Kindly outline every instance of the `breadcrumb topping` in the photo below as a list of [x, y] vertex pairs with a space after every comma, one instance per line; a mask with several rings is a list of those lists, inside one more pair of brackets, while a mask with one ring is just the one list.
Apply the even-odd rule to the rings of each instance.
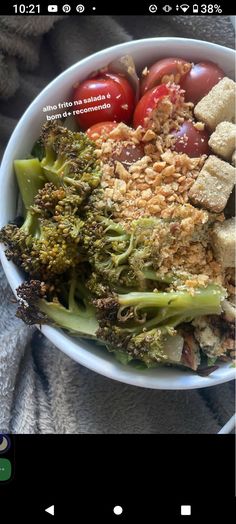
[[[121, 223], [128, 229], [132, 221], [146, 217], [155, 217], [160, 220], [160, 228], [155, 228], [148, 241], [154, 246], [160, 245], [160, 256], [157, 264], [159, 272], [164, 274], [170, 271], [176, 271], [187, 275], [182, 284], [193, 290], [199, 285], [205, 286], [212, 280], [222, 284], [224, 277], [221, 265], [215, 259], [211, 247], [208, 232], [209, 227], [216, 221], [224, 221], [224, 215], [215, 215], [192, 205], [189, 199], [189, 191], [200, 172], [206, 160], [206, 155], [195, 158], [173, 151], [173, 137], [171, 133], [174, 129], [178, 129], [184, 120], [193, 118], [193, 104], [184, 102], [181, 89], [177, 89], [173, 98], [166, 97], [159, 102], [157, 109], [153, 112], [151, 126], [147, 129], [140, 126], [134, 130], [121, 122], [109, 133], [105, 133], [96, 140], [97, 148], [96, 152], [101, 161], [103, 174], [100, 189], [94, 192], [93, 199], [93, 204], [99, 212], [109, 212], [113, 219]], [[134, 151], [134, 161], [129, 164], [114, 159], [122, 153], [123, 148], [128, 148], [130, 157]], [[143, 148], [143, 156], [137, 160], [135, 154], [138, 148]], [[205, 126], [199, 122], [197, 128], [201, 129]]]

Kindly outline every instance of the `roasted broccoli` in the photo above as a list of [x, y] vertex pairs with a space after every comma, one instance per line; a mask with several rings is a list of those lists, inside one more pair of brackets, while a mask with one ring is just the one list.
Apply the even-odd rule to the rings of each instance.
[[129, 271], [128, 258], [132, 250], [133, 237], [119, 224], [108, 218], [101, 216], [92, 217], [88, 215], [84, 221], [83, 236], [82, 240], [84, 251], [96, 274], [98, 274], [104, 283], [108, 283], [115, 288], [119, 285], [132, 286], [134, 275]]
[[[151, 290], [158, 286], [169, 285], [173, 283], [177, 284], [186, 280], [188, 274], [176, 270], [175, 273], [161, 273], [159, 268], [160, 262], [160, 245], [158, 239], [160, 236], [160, 230], [169, 230], [169, 223], [156, 218], [143, 218], [133, 221], [129, 224], [121, 224], [108, 217], [96, 214], [88, 213], [85, 216], [82, 242], [88, 258], [94, 270], [106, 284], [108, 282], [112, 289], [119, 292], [125, 289]], [[171, 235], [165, 233], [167, 238], [166, 242], [171, 242]]]
[[99, 314], [99, 325], [98, 336], [107, 346], [109, 350], [123, 352], [134, 358], [141, 360], [148, 366], [155, 363], [167, 360], [171, 360], [165, 349], [167, 338], [176, 336], [176, 327], [186, 322], [190, 322], [198, 316], [206, 314], [221, 314], [221, 303], [225, 296], [224, 289], [216, 285], [209, 285], [208, 287], [196, 289], [194, 295], [188, 291], [168, 292], [131, 292], [127, 294], [119, 295], [115, 294], [93, 301]]
[[166, 344], [170, 337], [173, 337], [173, 341], [174, 343], [177, 335], [175, 330], [172, 328], [158, 328], [133, 334], [130, 332], [117, 326], [113, 326], [112, 329], [108, 326], [104, 326], [97, 331], [97, 335], [106, 345], [108, 350], [115, 353], [118, 360], [124, 363], [124, 359], [128, 362], [134, 359], [140, 360], [148, 367], [170, 361], [168, 353], [165, 349]]
[[101, 174], [100, 163], [97, 158], [95, 151], [96, 146], [88, 137], [85, 133], [77, 132], [73, 132], [66, 128], [56, 122], [48, 122], [43, 126], [41, 136], [41, 142], [45, 151], [45, 155], [41, 161], [41, 165], [44, 173], [48, 181], [53, 183], [56, 187], [65, 186], [74, 187], [83, 202], [93, 189], [97, 187], [100, 181]]
[[89, 300], [89, 294], [85, 288], [80, 275], [76, 276], [75, 272], [71, 277], [69, 281], [67, 292], [63, 294], [63, 304], [56, 295], [51, 301], [47, 301], [47, 295], [50, 291], [48, 285], [41, 281], [37, 280], [33, 280], [27, 281], [18, 287], [17, 294], [19, 301], [19, 306], [16, 315], [29, 325], [51, 323], [57, 326], [65, 329], [71, 333], [87, 338], [96, 338], [96, 333], [98, 328], [98, 324], [95, 313], [95, 309]]
[[95, 300], [95, 304], [99, 311], [101, 319], [116, 321], [123, 323], [132, 320], [140, 325], [145, 323], [145, 329], [165, 325], [168, 321], [168, 325], [174, 327], [183, 322], [190, 322], [197, 316], [212, 314], [220, 314], [222, 311], [221, 303], [225, 297], [225, 290], [219, 286], [213, 284], [206, 287], [198, 288], [193, 292], [188, 291], [166, 292], [131, 292], [127, 294], [113, 294], [110, 296]]
[[39, 161], [35, 159], [15, 161], [15, 170], [22, 200], [25, 208], [25, 218], [20, 228], [14, 224], [9, 224], [0, 231], [0, 240], [7, 245], [6, 254], [7, 258], [12, 260], [32, 277], [41, 278], [45, 280], [49, 280], [75, 266], [80, 262], [81, 258], [78, 247], [83, 223], [78, 214], [80, 200], [74, 188], [56, 188], [52, 184], [46, 183]]
[[[170, 204], [169, 212], [147, 218], [142, 212], [137, 220], [121, 219], [116, 211], [116, 202], [102, 201], [108, 170], [104, 171], [105, 177], [101, 183], [101, 165], [96, 144], [91, 141], [85, 133], [72, 131], [57, 122], [45, 124], [32, 152], [37, 158], [14, 161], [15, 172], [24, 208], [24, 215], [0, 230], [0, 240], [7, 246], [6, 255], [27, 273], [28, 280], [17, 289], [19, 304], [17, 315], [28, 324], [53, 324], [72, 334], [91, 339], [96, 339], [114, 353], [119, 361], [126, 364], [131, 361], [149, 367], [167, 363], [189, 367], [195, 371], [201, 361], [201, 346], [192, 322], [197, 319], [220, 315], [227, 291], [205, 272], [205, 263], [211, 260], [211, 252], [201, 246], [209, 246], [206, 231], [212, 218], [205, 216], [191, 218], [187, 202], [175, 213], [175, 204]], [[224, 282], [219, 269], [217, 282]], [[189, 264], [185, 263], [185, 253], [188, 253]], [[206, 254], [201, 265], [201, 253]]]

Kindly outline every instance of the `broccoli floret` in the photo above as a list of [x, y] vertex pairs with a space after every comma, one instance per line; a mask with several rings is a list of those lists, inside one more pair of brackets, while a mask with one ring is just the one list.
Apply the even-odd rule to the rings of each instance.
[[165, 364], [173, 361], [169, 358], [167, 343], [168, 345], [171, 338], [174, 345], [176, 340], [178, 345], [180, 336], [176, 336], [176, 331], [170, 327], [165, 327], [155, 328], [138, 333], [132, 333], [131, 330], [126, 330], [118, 326], [108, 326], [106, 325], [99, 328], [96, 335], [105, 343], [108, 350], [115, 353], [116, 358], [122, 363], [127, 359], [127, 363], [133, 360], [138, 360], [143, 362], [148, 367], [152, 367], [159, 364]]
[[81, 258], [78, 245], [80, 240], [83, 223], [78, 215], [80, 200], [74, 188], [55, 188], [52, 184], [46, 183], [38, 159], [23, 160], [15, 161], [15, 170], [19, 187], [25, 210], [25, 220], [20, 228], [13, 224], [9, 224], [0, 231], [0, 240], [7, 245], [6, 254], [7, 258], [12, 260], [32, 277], [49, 280], [75, 266], [80, 262]]
[[104, 284], [104, 283], [101, 279], [100, 275], [94, 272], [92, 272], [88, 277], [86, 281], [86, 286], [92, 296], [102, 298], [100, 297], [105, 297], [110, 293], [110, 289], [108, 285]]
[[[89, 260], [96, 273], [115, 290], [123, 288], [130, 288], [147, 289], [148, 285], [147, 281], [158, 281], [159, 277], [153, 269], [150, 254], [150, 247], [141, 244], [143, 238], [140, 234], [135, 221], [129, 227], [119, 224], [110, 218], [99, 215], [89, 213], [86, 217], [83, 233], [83, 244]], [[148, 235], [144, 240], [147, 244]]]
[[[165, 349], [167, 338], [176, 334], [175, 328], [185, 322], [190, 322], [195, 318], [202, 315], [204, 310], [208, 314], [221, 314], [221, 303], [225, 296], [225, 291], [218, 285], [209, 285], [208, 287], [196, 289], [194, 295], [187, 291], [171, 292], [131, 292], [123, 295], [112, 294], [106, 297], [94, 300], [95, 307], [99, 313], [99, 325], [98, 336], [107, 346], [109, 350], [127, 353], [133, 358], [140, 359], [148, 366], [155, 362], [170, 361]], [[185, 365], [184, 360], [180, 364]]]
[[133, 237], [124, 230], [121, 225], [106, 217], [100, 216], [87, 216], [84, 222], [83, 235], [82, 241], [86, 255], [94, 270], [106, 284], [113, 285], [115, 288], [118, 285], [132, 286], [132, 279], [135, 277], [129, 271], [128, 258], [133, 248]]
[[20, 193], [24, 206], [26, 215], [31, 215], [30, 209], [38, 192], [44, 185], [46, 183], [46, 179], [39, 161], [38, 158], [29, 158], [31, 159], [15, 160], [14, 163], [14, 169]]
[[21, 267], [27, 266], [27, 260], [30, 256], [31, 247], [27, 244], [31, 244], [29, 240], [33, 234], [37, 239], [40, 234], [40, 230], [38, 221], [31, 209], [34, 199], [38, 192], [45, 184], [45, 179], [39, 160], [35, 158], [31, 159], [23, 160], [16, 160], [14, 163], [14, 168], [17, 181], [24, 207], [25, 218], [20, 228], [15, 224], [11, 223], [2, 228], [0, 232], [0, 241], [8, 246], [5, 252], [6, 255], [9, 260], [13, 260], [15, 264]]
[[41, 162], [44, 173], [48, 181], [53, 183], [56, 187], [65, 186], [74, 187], [81, 198], [81, 203], [91, 192], [91, 191], [99, 185], [101, 176], [100, 163], [97, 158], [95, 151], [96, 146], [88, 137], [85, 133], [77, 132], [73, 132], [66, 128], [56, 122], [48, 122], [43, 126], [41, 136], [41, 142], [45, 151], [45, 155]]
[[57, 188], [51, 183], [47, 183], [37, 194], [34, 200], [34, 204], [31, 208], [32, 212], [34, 212], [43, 223], [48, 221], [49, 225], [52, 221], [57, 226], [60, 235], [69, 241], [71, 239], [77, 243], [80, 241], [81, 229], [84, 224], [79, 215], [80, 207], [80, 197], [74, 188], [66, 187]]
[[[112, 290], [119, 292], [123, 292], [134, 289], [145, 291], [151, 291], [155, 288], [163, 288], [167, 287], [171, 284], [176, 285], [182, 283], [190, 276], [179, 271], [163, 273], [159, 270], [159, 253], [160, 247], [158, 243], [158, 236], [161, 229], [169, 228], [163, 220], [156, 218], [143, 218], [133, 221], [128, 224], [121, 224], [116, 222], [110, 218], [88, 212], [85, 218], [85, 222], [83, 230], [83, 245], [88, 258], [94, 270], [104, 282], [106, 286], [108, 283]], [[151, 240], [155, 237], [155, 243]], [[167, 241], [171, 241], [169, 236]]]
[[[99, 321], [100, 327], [97, 333], [98, 337], [104, 342], [110, 351], [127, 354], [129, 358], [138, 359], [145, 363], [149, 367], [158, 363], [172, 362], [166, 347], [167, 342], [171, 336], [173, 342], [178, 339], [175, 328], [184, 322], [189, 322], [194, 318], [202, 315], [202, 311], [208, 311], [208, 314], [221, 314], [221, 303], [225, 295], [224, 290], [217, 285], [210, 285], [206, 288], [197, 289], [193, 295], [186, 291], [176, 292], [133, 292], [122, 295], [111, 295], [94, 301], [96, 307], [99, 312]], [[179, 365], [187, 365], [184, 360], [179, 358]]]
[[65, 305], [61, 303], [58, 297], [54, 296], [53, 300], [47, 301], [48, 285], [38, 280], [30, 280], [20, 285], [17, 290], [17, 294], [19, 301], [19, 306], [16, 315], [29, 325], [50, 323], [82, 337], [89, 338], [96, 338], [96, 332], [98, 328], [98, 323], [96, 318], [94, 306], [90, 303], [88, 293], [83, 284], [80, 278], [73, 275], [70, 281]]
[[212, 314], [219, 315], [222, 311], [221, 304], [225, 297], [225, 291], [222, 287], [212, 284], [204, 288], [197, 288], [193, 293], [188, 291], [166, 292], [131, 292], [127, 294], [112, 295], [104, 298], [98, 299], [94, 301], [102, 319], [112, 319], [115, 321], [124, 322], [132, 320], [139, 323], [145, 323], [145, 328], [160, 326], [165, 325], [168, 321], [168, 325], [174, 327], [183, 322], [190, 322], [195, 318], [204, 314]]

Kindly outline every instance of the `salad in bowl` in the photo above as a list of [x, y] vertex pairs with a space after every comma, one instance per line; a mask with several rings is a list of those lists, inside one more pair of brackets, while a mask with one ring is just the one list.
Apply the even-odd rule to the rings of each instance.
[[131, 53], [121, 55], [103, 64], [84, 78], [73, 83], [68, 98], [57, 103], [55, 113], [49, 105], [45, 106], [41, 129], [29, 154], [14, 160], [14, 170], [20, 197], [15, 218], [1, 228], [0, 239], [5, 247], [5, 256], [23, 271], [24, 279], [16, 291], [19, 304], [17, 314], [27, 324], [54, 325], [74, 337], [93, 341], [101, 352], [107, 351], [122, 365], [133, 367], [137, 371], [165, 366], [190, 371], [201, 376], [213, 374], [221, 361], [233, 364], [235, 357], [234, 329], [235, 325], [234, 271], [235, 261], [235, 221], [232, 203], [235, 180], [235, 83], [218, 64], [200, 57], [197, 61], [178, 56], [158, 57], [140, 69], [135, 66], [135, 58]]

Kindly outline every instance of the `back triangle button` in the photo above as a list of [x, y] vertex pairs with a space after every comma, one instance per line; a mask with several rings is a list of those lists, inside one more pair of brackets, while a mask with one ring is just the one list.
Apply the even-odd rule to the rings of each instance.
[[45, 512], [49, 513], [50, 515], [54, 516], [54, 505], [51, 506], [45, 509]]

